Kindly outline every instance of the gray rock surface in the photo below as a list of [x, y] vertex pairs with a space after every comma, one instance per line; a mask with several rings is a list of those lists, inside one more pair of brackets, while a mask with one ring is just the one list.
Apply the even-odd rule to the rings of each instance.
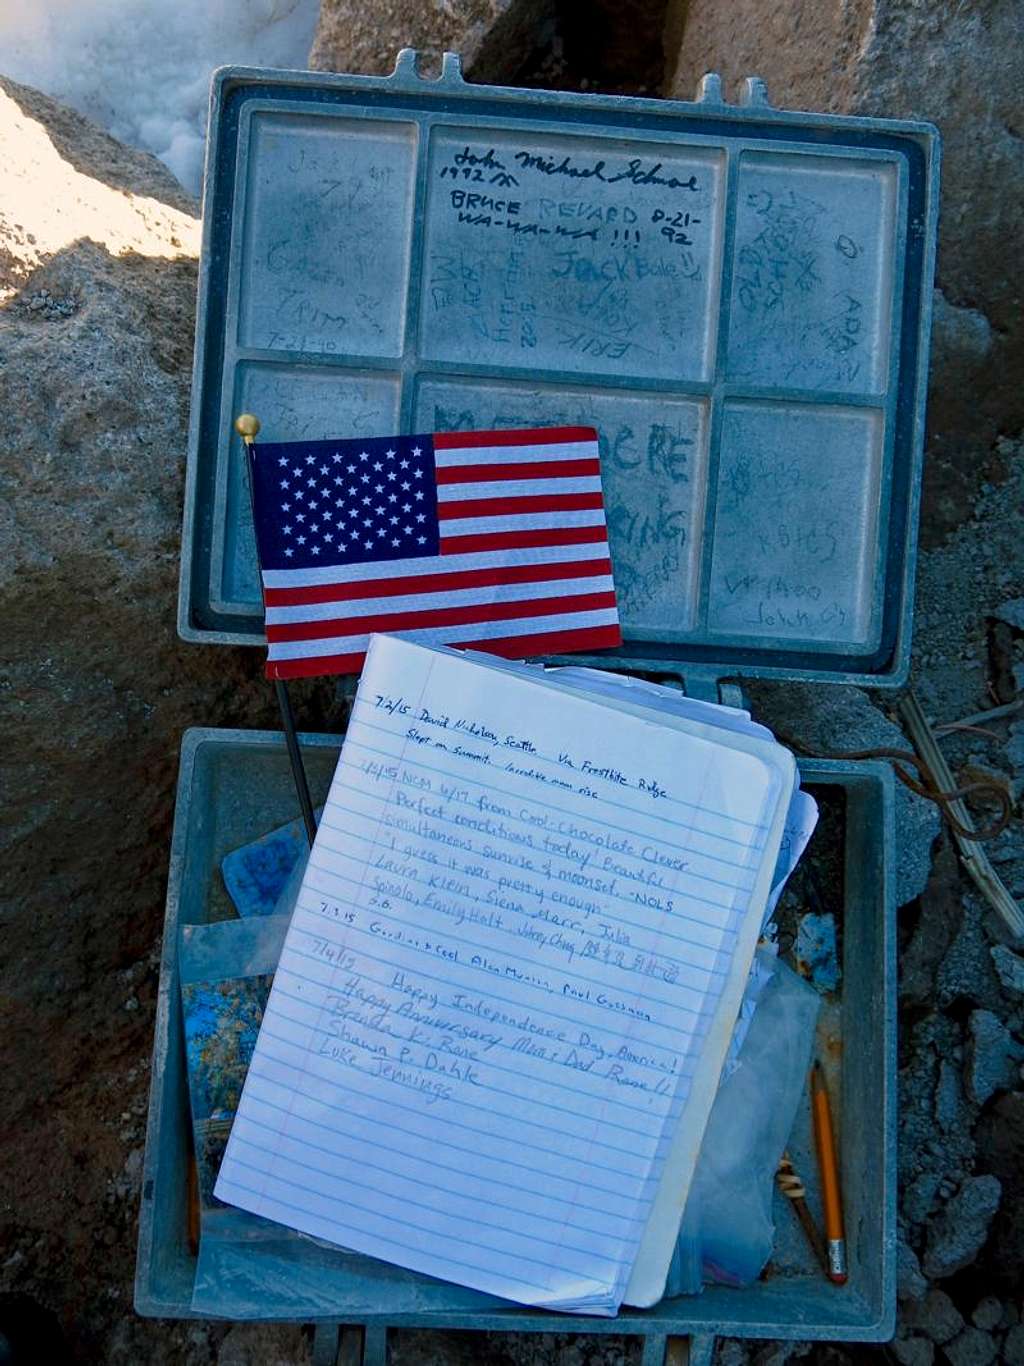
[[944, 1291], [933, 1287], [920, 1302], [905, 1308], [902, 1315], [903, 1324], [927, 1336], [932, 1342], [941, 1345], [955, 1338], [964, 1328], [964, 1320], [950, 1298]]
[[[885, 747], [908, 748], [908, 742], [900, 729], [877, 708], [863, 691], [855, 688], [787, 683], [784, 687], [751, 683], [749, 690], [758, 720], [796, 739], [813, 754], [827, 757], [829, 752]], [[896, 904], [904, 904], [918, 895], [926, 884], [931, 864], [931, 847], [940, 829], [940, 819], [934, 804], [917, 797], [899, 783], [896, 790]]]
[[897, 1295], [900, 1301], [918, 1301], [925, 1295], [928, 1289], [928, 1283], [921, 1271], [918, 1256], [901, 1235], [897, 1240], [896, 1259]]
[[[260, 653], [185, 647], [175, 637], [175, 614], [198, 237], [194, 206], [156, 159], [123, 147], [83, 119], [35, 92], [0, 79], [0, 606], [4, 627], [0, 753], [6, 797], [2, 850], [5, 902], [3, 983], [0, 992], [0, 1060], [5, 1098], [0, 1157], [6, 1183], [0, 1246], [23, 1255], [16, 1285], [61, 1273], [79, 1297], [71, 1315], [86, 1358], [131, 1361], [191, 1360], [182, 1344], [192, 1329], [161, 1329], [128, 1316], [120, 1356], [97, 1348], [106, 1324], [124, 1317], [132, 1278], [140, 1167], [124, 1178], [126, 1150], [141, 1148], [147, 1104], [154, 997], [180, 732], [190, 724], [274, 724], [272, 694], [261, 677]], [[95, 1289], [98, 1262], [111, 1290]]]
[[1024, 1325], [1019, 1324], [1010, 1328], [1004, 1340], [1002, 1352], [1002, 1359], [1009, 1366], [1024, 1366]]
[[935, 1357], [935, 1347], [933, 1342], [926, 1338], [918, 1336], [897, 1336], [890, 1346], [893, 1354], [902, 1366], [930, 1366]]
[[1002, 1021], [989, 1010], [976, 1010], [971, 1013], [968, 1023], [969, 1037], [966, 1059], [966, 1078], [968, 1091], [975, 1102], [980, 1105], [998, 1090], [1011, 1088], [1018, 1079], [1020, 1062], [1024, 1057], [1024, 1048], [1017, 1044]]
[[929, 417], [931, 458], [926, 469], [926, 499], [932, 513], [925, 535], [936, 536], [962, 519], [962, 499], [999, 468], [988, 456], [996, 433], [1018, 430], [1024, 420], [1024, 322], [1006, 261], [1020, 258], [1024, 247], [1024, 223], [1017, 209], [1024, 187], [1019, 107], [1024, 68], [1024, 10], [1017, 0], [988, 0], [986, 4], [964, 5], [957, 0], [798, 0], [792, 5], [769, 7], [760, 0], [669, 0], [666, 25], [667, 92], [689, 100], [702, 73], [714, 69], [723, 75], [728, 99], [737, 97], [739, 79], [752, 73], [765, 78], [772, 102], [787, 108], [933, 120], [944, 139], [937, 282], [943, 295], [936, 312]]
[[1024, 999], [1024, 958], [1004, 945], [996, 945], [991, 948], [991, 958], [1001, 984], [1005, 992], [1015, 999]]
[[310, 68], [317, 70], [382, 75], [391, 74], [400, 48], [416, 48], [422, 55], [425, 70], [438, 67], [444, 50], [461, 54], [467, 75], [477, 80], [494, 81], [510, 69], [525, 58], [537, 40], [538, 30], [554, 13], [553, 0], [448, 0], [443, 4], [427, 6], [412, 0], [322, 0], [319, 21], [310, 56]]
[[973, 1324], [984, 1331], [991, 1332], [999, 1326], [1003, 1315], [1003, 1306], [1000, 1300], [994, 1296], [985, 1296], [976, 1306], [971, 1316]]
[[944, 1346], [944, 1353], [951, 1366], [988, 1366], [996, 1357], [998, 1349], [996, 1343], [991, 1334], [973, 1326], [967, 1326], [958, 1337]]
[[999, 1180], [991, 1174], [969, 1178], [961, 1187], [957, 1194], [931, 1222], [922, 1266], [926, 1276], [941, 1280], [970, 1265], [984, 1244], [991, 1221], [999, 1206], [1002, 1190]]

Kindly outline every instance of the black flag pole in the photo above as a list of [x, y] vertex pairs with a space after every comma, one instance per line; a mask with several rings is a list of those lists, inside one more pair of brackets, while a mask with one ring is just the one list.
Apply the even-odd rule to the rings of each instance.
[[[313, 845], [317, 828], [312, 800], [296, 731], [294, 716], [286, 682], [277, 678], [274, 683], [292, 774], [309, 844]], [[257, 417], [251, 414], [241, 414], [237, 418], [234, 425], [245, 446], [246, 479], [249, 492], [255, 530], [256, 514], [252, 472], [249, 465], [250, 459], [254, 458], [252, 448], [261, 425]]]

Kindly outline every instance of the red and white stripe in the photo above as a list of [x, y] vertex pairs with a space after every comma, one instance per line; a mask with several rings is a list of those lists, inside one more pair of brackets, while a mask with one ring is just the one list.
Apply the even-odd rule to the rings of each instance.
[[428, 643], [475, 646], [508, 658], [611, 647], [621, 642], [608, 546], [596, 433], [590, 427], [438, 434], [434, 438], [440, 532], [440, 556], [263, 572], [269, 677], [282, 678], [359, 671], [372, 632], [392, 632]]

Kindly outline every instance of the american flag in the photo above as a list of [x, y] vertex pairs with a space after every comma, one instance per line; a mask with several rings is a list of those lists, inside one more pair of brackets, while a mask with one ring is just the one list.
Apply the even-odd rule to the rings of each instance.
[[597, 649], [621, 644], [601, 487], [597, 435], [593, 428], [571, 427], [255, 445], [250, 450], [255, 520], [265, 602], [269, 678], [359, 672], [371, 632], [388, 632], [429, 643], [474, 646], [506, 658]]

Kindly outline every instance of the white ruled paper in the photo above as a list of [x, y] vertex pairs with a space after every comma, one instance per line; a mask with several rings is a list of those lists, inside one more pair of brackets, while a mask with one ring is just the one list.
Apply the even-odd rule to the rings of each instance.
[[783, 785], [770, 762], [711, 735], [692, 734], [547, 685], [543, 676], [503, 672], [450, 652], [374, 636], [341, 755], [279, 966], [215, 1193], [231, 1204], [386, 1261], [524, 1303], [599, 1313], [618, 1310], [677, 1123], [702, 1067], [709, 1030], [749, 915], [761, 918], [772, 825]]

